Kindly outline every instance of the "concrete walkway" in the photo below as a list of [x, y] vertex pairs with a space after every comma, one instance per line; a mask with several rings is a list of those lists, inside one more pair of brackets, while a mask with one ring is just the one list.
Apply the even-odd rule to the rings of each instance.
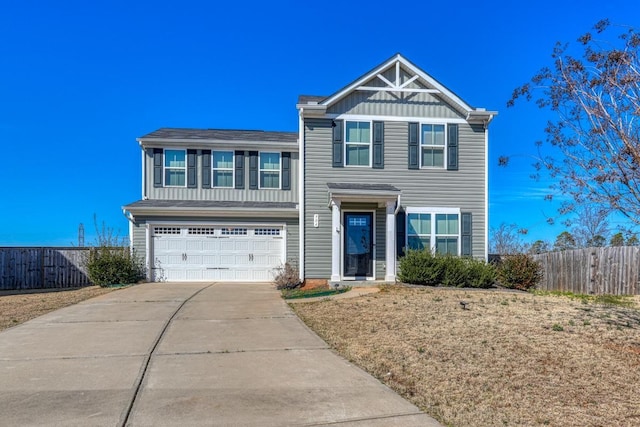
[[0, 333], [0, 423], [4, 426], [52, 425], [77, 426], [158, 426], [169, 425], [192, 426], [205, 425], [252, 426], [437, 426], [441, 425], [372, 377], [335, 354], [293, 314], [270, 284], [241, 284], [163, 283], [141, 285], [117, 291], [51, 313]]

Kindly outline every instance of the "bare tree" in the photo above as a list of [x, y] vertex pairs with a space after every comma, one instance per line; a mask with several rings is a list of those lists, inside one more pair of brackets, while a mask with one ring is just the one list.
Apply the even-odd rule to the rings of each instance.
[[590, 205], [585, 205], [578, 209], [575, 219], [565, 222], [565, 225], [571, 226], [571, 231], [577, 247], [595, 247], [604, 246], [610, 233], [609, 224], [607, 220], [609, 213], [605, 210], [596, 208]]
[[518, 228], [516, 224], [509, 224], [503, 223], [497, 228], [491, 228], [490, 239], [491, 243], [490, 251], [495, 254], [506, 255], [516, 254], [526, 252], [527, 246], [522, 240], [521, 235], [526, 234], [527, 230]]
[[[571, 56], [568, 44], [557, 43], [552, 55], [553, 65], [541, 69], [527, 84], [515, 89], [507, 106], [513, 106], [518, 98], [534, 99], [538, 106], [556, 114], [557, 118], [548, 122], [545, 129], [547, 143], [559, 150], [562, 155], [558, 158], [541, 154], [534, 165], [538, 171], [545, 170], [558, 181], [552, 189], [571, 196], [571, 201], [562, 204], [561, 213], [572, 211], [577, 206], [588, 204], [606, 211], [618, 211], [636, 225], [640, 224], [640, 98], [640, 63], [639, 58], [640, 36], [634, 28], [623, 28], [616, 36], [601, 40], [610, 29], [609, 20], [603, 20], [594, 25], [595, 36], [588, 32], [578, 39], [580, 56]], [[500, 157], [499, 164], [506, 165], [509, 157]], [[539, 150], [544, 145], [538, 141]]]

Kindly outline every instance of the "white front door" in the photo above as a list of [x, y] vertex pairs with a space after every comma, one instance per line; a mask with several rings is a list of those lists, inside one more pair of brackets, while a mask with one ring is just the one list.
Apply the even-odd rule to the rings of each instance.
[[153, 226], [153, 280], [158, 281], [272, 281], [274, 269], [284, 263], [284, 230], [280, 227], [216, 226]]

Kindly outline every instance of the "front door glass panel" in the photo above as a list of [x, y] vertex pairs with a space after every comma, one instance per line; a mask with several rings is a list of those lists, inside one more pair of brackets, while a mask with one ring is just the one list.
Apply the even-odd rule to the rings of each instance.
[[346, 277], [373, 277], [373, 213], [351, 213], [344, 214], [344, 268], [343, 275]]

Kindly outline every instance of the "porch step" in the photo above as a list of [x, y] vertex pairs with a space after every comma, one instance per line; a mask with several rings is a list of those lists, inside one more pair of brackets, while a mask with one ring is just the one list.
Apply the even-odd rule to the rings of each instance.
[[328, 285], [332, 288], [357, 287], [374, 287], [384, 285], [392, 285], [396, 283], [394, 282], [387, 281], [381, 280], [374, 280], [376, 281], [369, 280], [367, 281], [350, 280], [346, 281], [330, 281]]

